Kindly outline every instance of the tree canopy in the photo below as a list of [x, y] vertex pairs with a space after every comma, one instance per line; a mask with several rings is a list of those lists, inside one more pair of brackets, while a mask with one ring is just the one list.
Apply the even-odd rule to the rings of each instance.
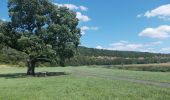
[[79, 43], [80, 36], [81, 38], [80, 29], [76, 26], [78, 26], [79, 21], [76, 17], [76, 16], [75, 12], [70, 10], [70, 9], [63, 7], [58, 7], [48, 0], [8, 0], [9, 15], [11, 19], [12, 20], [8, 22], [4, 22], [0, 27], [4, 30], [1, 30], [0, 33], [1, 45], [2, 43], [19, 51], [24, 52], [27, 56], [28, 69], [27, 74], [29, 75], [33, 75], [35, 74], [34, 70], [35, 66], [35, 63], [41, 61], [56, 62], [60, 64], [60, 65], [64, 67], [65, 59], [73, 57], [76, 49], [80, 42]]

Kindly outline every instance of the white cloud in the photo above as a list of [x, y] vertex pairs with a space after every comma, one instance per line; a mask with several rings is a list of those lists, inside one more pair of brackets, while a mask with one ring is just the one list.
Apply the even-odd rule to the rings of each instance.
[[162, 25], [156, 28], [147, 28], [143, 30], [143, 31], [139, 33], [139, 36], [141, 36], [153, 38], [164, 39], [170, 37], [170, 26], [166, 25]]
[[80, 8], [79, 7], [73, 4], [64, 4], [64, 6], [72, 10], [76, 10]]
[[81, 21], [86, 22], [91, 20], [88, 16], [84, 15], [83, 16], [81, 12], [77, 12], [76, 15], [77, 18]]
[[159, 45], [163, 43], [162, 41], [157, 41], [155, 42], [151, 42], [148, 44], [146, 44], [146, 46], [150, 46]]
[[88, 8], [84, 6], [80, 6], [79, 8], [81, 9], [79, 10], [86, 11], [88, 10]]
[[152, 10], [148, 11], [143, 15], [148, 18], [154, 17], [157, 17], [164, 20], [170, 20], [170, 4], [165, 4], [167, 5], [163, 5], [156, 8]]
[[79, 29], [81, 29], [81, 34], [84, 35], [86, 31], [93, 30], [95, 31], [99, 29], [98, 27], [93, 27], [83, 26]]
[[127, 41], [121, 41], [117, 42], [110, 44], [108, 48], [103, 48], [102, 46], [97, 46], [96, 49], [97, 47], [100, 48], [101, 47], [102, 49], [113, 50], [128, 51], [134, 51], [149, 52], [155, 52], [153, 48], [154, 47], [159, 45], [162, 44], [162, 41], [159, 41], [147, 43], [144, 44], [140, 43], [131, 43]]
[[118, 43], [113, 43], [111, 47], [107, 48], [107, 49], [111, 50], [115, 50], [128, 51], [141, 51], [141, 49], [145, 46], [142, 44], [128, 43], [116, 42]]
[[76, 10], [87, 11], [89, 9], [87, 7], [83, 6], [77, 6], [73, 4], [65, 4], [53, 3], [53, 4], [58, 6], [61, 7], [66, 7], [72, 10]]
[[82, 26], [81, 29], [82, 31], [89, 30], [89, 27], [85, 26]]
[[170, 47], [166, 47], [168, 48], [161, 48], [161, 51], [166, 52], [170, 52]]
[[161, 48], [159, 52], [164, 53], [170, 54], [170, 46], [166, 47]]
[[143, 14], [139, 14], [135, 17], [139, 18], [143, 16]]
[[[53, 4], [58, 6], [61, 7], [66, 7], [72, 10], [74, 10], [87, 11], [88, 9], [88, 8], [84, 6], [77, 6], [73, 4], [64, 4], [54, 3], [53, 1]], [[87, 22], [91, 20], [87, 15], [83, 15], [82, 13], [78, 11], [77, 13], [76, 11], [76, 16], [80, 21]]]
[[5, 21], [7, 21], [7, 19], [1, 18], [0, 20]]
[[121, 41], [114, 43], [113, 43], [108, 46], [113, 46], [111, 47], [118, 46], [123, 46], [124, 44], [128, 44], [130, 42], [126, 41], [121, 40]]
[[97, 47], [96, 45], [96, 49], [103, 49], [102, 46], [98, 45]]
[[96, 27], [92, 27], [89, 29], [94, 30], [98, 30], [100, 28]]
[[120, 40], [122, 41], [119, 42], [124, 43], [129, 43], [129, 41]]
[[99, 28], [98, 27], [94, 27], [82, 26], [81, 29], [85, 31], [88, 30], [98, 30]]
[[53, 4], [57, 6], [61, 7], [65, 6], [63, 4], [55, 3], [53, 1]]

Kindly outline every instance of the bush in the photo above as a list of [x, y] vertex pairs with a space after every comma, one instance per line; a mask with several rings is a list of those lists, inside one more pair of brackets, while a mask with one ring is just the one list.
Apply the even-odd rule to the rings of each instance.
[[24, 62], [20, 61], [17, 65], [19, 66], [17, 67], [26, 67], [26, 64]]

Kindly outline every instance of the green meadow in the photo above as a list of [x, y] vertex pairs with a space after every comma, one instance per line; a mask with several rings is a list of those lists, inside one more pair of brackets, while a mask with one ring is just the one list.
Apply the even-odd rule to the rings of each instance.
[[8, 67], [0, 67], [0, 100], [170, 100], [170, 72], [157, 72], [137, 71], [121, 70], [113, 69], [99, 68], [91, 66], [91, 67], [82, 66], [80, 67], [46, 67], [36, 68], [36, 72], [48, 71], [49, 72], [65, 72], [67, 75], [50, 76], [44, 77], [34, 77], [26, 76], [25, 71], [26, 73], [26, 68]]

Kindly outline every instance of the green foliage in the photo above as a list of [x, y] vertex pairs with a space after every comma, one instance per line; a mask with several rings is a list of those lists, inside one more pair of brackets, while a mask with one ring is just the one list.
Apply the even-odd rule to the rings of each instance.
[[[97, 56], [99, 57], [92, 56], [88, 56], [90, 55], [84, 53], [84, 52], [88, 52], [92, 49], [88, 49], [88, 48], [83, 51], [80, 50], [82, 50], [81, 48], [83, 47], [79, 47], [78, 49], [79, 53], [76, 54], [75, 57], [66, 60], [66, 65], [69, 66], [89, 65], [118, 65], [135, 64], [143, 64], [156, 63], [154, 64], [165, 63], [170, 62], [170, 56], [167, 54], [159, 54], [155, 53], [155, 54], [149, 53], [145, 56], [146, 57], [141, 59], [140, 55], [142, 55], [143, 54], [142, 52], [138, 52], [138, 55], [140, 56], [136, 56], [136, 58], [131, 58], [130, 59], [131, 55], [127, 56], [126, 57], [121, 54], [122, 51], [115, 51], [110, 51], [110, 55], [113, 55], [113, 57], [108, 57], [105, 55], [103, 54], [107, 53], [103, 49], [101, 54], [94, 54], [97, 52], [95, 51], [94, 50], [93, 54], [91, 52], [91, 55], [99, 55]], [[16, 62], [15, 64], [18, 64], [19, 61], [23, 62], [25, 58], [24, 58], [23, 54], [15, 50], [9, 50], [12, 49], [8, 47], [8, 50], [6, 47], [6, 51], [4, 47], [3, 53], [0, 54], [0, 62], [6, 63], [13, 62], [13, 63]], [[59, 66], [58, 64], [54, 63], [49, 64], [48, 62], [39, 62], [38, 61], [37, 66]], [[155, 67], [151, 69], [154, 71], [168, 71], [169, 69], [165, 67], [161, 68]], [[142, 69], [141, 67], [136, 69], [136, 67], [134, 68], [130, 68], [132, 67], [131, 65], [129, 69], [129, 67], [126, 69], [146, 70], [144, 71], [149, 70], [149, 66], [147, 69], [147, 67]], [[6, 52], [15, 52], [11, 54], [13, 54], [13, 57], [9, 56], [6, 55], [10, 54]], [[114, 56], [115, 52], [119, 52], [120, 55], [117, 54], [115, 55]], [[17, 60], [15, 59], [19, 57], [20, 57], [20, 60]], [[131, 53], [132, 55], [136, 55], [132, 52]], [[47, 48], [51, 48], [50, 46]], [[125, 51], [123, 51], [123, 52], [127, 52]], [[82, 51], [83, 53], [83, 54], [81, 53]], [[150, 56], [151, 54], [153, 55], [151, 56]], [[97, 48], [96, 50], [98, 51]], [[119, 57], [114, 57], [117, 56]], [[53, 52], [52, 50], [51, 52]], [[136, 53], [135, 51], [134, 53]]]
[[168, 54], [150, 53], [146, 52], [142, 52], [126, 51], [119, 51], [103, 50], [91, 48], [81, 47], [79, 47], [78, 50], [79, 51], [74, 58], [73, 58], [66, 60], [66, 65], [71, 65], [75, 66], [84, 65], [118, 65], [135, 64], [141, 64], [158, 63], [165, 63], [170, 62], [170, 55]]
[[20, 62], [19, 61], [17, 65], [19, 66], [17, 67], [25, 67], [26, 65], [26, 63], [21, 61]]
[[81, 35], [80, 34], [80, 29], [78, 28], [76, 28], [78, 24], [78, 19], [76, 17], [75, 13], [67, 8], [65, 8], [61, 7], [56, 10], [52, 12], [51, 17], [51, 21], [48, 28], [48, 32], [50, 33], [49, 38], [46, 40], [49, 41], [52, 45], [52, 47], [56, 50], [58, 55], [60, 59], [60, 65], [64, 66], [65, 60], [65, 58], [69, 58], [73, 57], [74, 54], [76, 50], [75, 49], [79, 44], [80, 39], [79, 41]]
[[0, 62], [2, 63], [17, 64], [21, 61], [24, 62], [25, 62], [25, 59], [26, 55], [24, 53], [17, 51], [16, 50], [9, 47], [3, 46], [3, 47], [0, 51]]
[[6, 36], [5, 38], [4, 31], [4, 26], [5, 26], [3, 21], [1, 19], [0, 22], [0, 41], [1, 47], [2, 49], [2, 44], [5, 40]]
[[17, 42], [17, 44], [16, 42], [18, 48], [14, 48], [16, 49], [26, 53], [29, 56], [33, 56], [35, 57], [45, 55], [47, 54], [42, 54], [48, 51], [45, 49], [47, 48], [42, 37], [43, 37], [46, 32], [44, 27], [47, 23], [48, 16], [46, 15], [49, 14], [49, 8], [52, 7], [52, 3], [51, 5], [47, 0], [9, 0], [8, 4], [10, 19], [11, 17], [11, 25], [14, 30], [17, 34], [20, 34], [20, 37], [16, 38]]
[[78, 49], [81, 55], [84, 56], [92, 56], [96, 57], [100, 56], [113, 57], [119, 57], [128, 58], [126, 57], [131, 58], [137, 58], [142, 57], [144, 58], [151, 57], [149, 58], [154, 57], [167, 57], [167, 56], [169, 57], [170, 55], [166, 54], [154, 53], [144, 52], [128, 51], [119, 51], [107, 50], [101, 49], [89, 48], [80, 46]]
[[30, 68], [30, 73], [34, 73], [34, 68], [36, 63], [39, 62], [53, 62], [58, 63], [62, 66], [66, 65], [65, 64], [65, 59], [67, 59], [73, 57], [76, 51], [77, 46], [79, 45], [80, 33], [80, 29], [77, 27], [79, 22], [76, 16], [75, 12], [72, 11], [67, 8], [63, 7], [59, 7], [53, 4], [51, 1], [47, 0], [10, 0], [8, 1], [9, 15], [12, 21], [8, 22], [4, 22], [0, 21], [0, 37], [1, 41], [0, 42], [1, 44], [25, 53], [27, 57], [28, 68]]

